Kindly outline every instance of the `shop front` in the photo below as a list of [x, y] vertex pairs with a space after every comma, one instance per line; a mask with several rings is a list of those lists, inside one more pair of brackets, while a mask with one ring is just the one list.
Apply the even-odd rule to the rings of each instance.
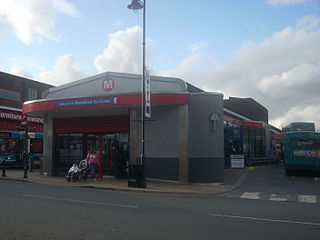
[[[64, 175], [68, 168], [74, 163], [76, 163], [85, 158], [87, 154], [91, 149], [95, 149], [99, 157], [98, 172], [98, 177], [102, 177], [108, 175], [112, 175], [118, 178], [125, 178], [127, 175], [127, 168], [129, 160], [129, 116], [124, 115], [124, 116], [100, 117], [90, 118], [79, 118], [61, 119], [55, 120], [55, 142], [56, 147], [55, 156], [55, 175]], [[98, 124], [96, 128], [92, 125]]]
[[225, 152], [225, 167], [231, 167], [231, 155], [242, 155], [245, 160], [245, 165], [247, 166], [254, 165], [256, 160], [260, 158], [264, 158], [268, 156], [268, 143], [267, 145], [268, 131], [267, 124], [260, 122], [247, 120], [241, 120], [226, 114], [225, 113], [224, 120], [224, 130]]

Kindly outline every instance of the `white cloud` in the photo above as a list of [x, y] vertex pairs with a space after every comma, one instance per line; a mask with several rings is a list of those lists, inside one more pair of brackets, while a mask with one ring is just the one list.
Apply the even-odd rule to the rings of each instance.
[[305, 106], [293, 107], [291, 108], [281, 117], [273, 119], [273, 124], [277, 126], [282, 127], [286, 125], [291, 122], [294, 122], [298, 120], [300, 121], [313, 122], [317, 122], [316, 127], [319, 131], [320, 129], [320, 124], [319, 126], [320, 120], [320, 113], [319, 115], [320, 110], [320, 106], [319, 106], [313, 105], [315, 106], [311, 106], [303, 107]]
[[53, 39], [55, 38], [51, 31], [55, 24], [55, 18], [57, 13], [63, 13], [72, 16], [76, 16], [77, 12], [76, 8], [70, 3], [66, 0], [10, 0], [8, 1], [1, 1], [0, 8], [0, 22], [5, 23], [13, 30], [19, 40], [25, 43], [31, 43], [35, 38], [40, 42], [42, 38]]
[[36, 80], [57, 86], [68, 83], [73, 81], [78, 80], [84, 77], [84, 74], [82, 69], [80, 65], [76, 63], [75, 59], [74, 58], [71, 54], [66, 54], [58, 58], [52, 71], [43, 72], [41, 73], [36, 77], [35, 78]]
[[[306, 16], [299, 21], [295, 26], [290, 26], [274, 34], [268, 38], [260, 42], [249, 42], [240, 47], [231, 60], [225, 64], [219, 66], [215, 66], [213, 60], [211, 66], [206, 69], [197, 70], [193, 65], [210, 57], [202, 53], [196, 47], [187, 59], [183, 61], [178, 69], [167, 70], [159, 72], [163, 75], [168, 75], [180, 77], [187, 81], [208, 91], [216, 91], [221, 92], [226, 96], [251, 97], [269, 109], [269, 118], [271, 123], [281, 128], [279, 124], [285, 121], [295, 121], [308, 120], [316, 122], [320, 126], [319, 116], [320, 88], [320, 36], [319, 25], [320, 19], [315, 16]], [[297, 110], [299, 112], [304, 112], [304, 114], [295, 114]]]
[[315, 64], [311, 64], [303, 63], [293, 68], [280, 74], [276, 74], [272, 76], [267, 76], [262, 79], [258, 83], [257, 87], [262, 93], [269, 94], [272, 98], [276, 98], [280, 99], [286, 97], [288, 97], [283, 92], [289, 92], [294, 95], [301, 93], [301, 89], [303, 89], [305, 94], [309, 93], [309, 98], [312, 95], [319, 95], [318, 89], [319, 90], [316, 86], [320, 84], [320, 62]]
[[320, 19], [315, 15], [308, 15], [303, 17], [302, 17], [299, 22], [298, 22], [296, 27], [301, 29], [310, 30], [314, 29], [315, 28], [319, 25], [320, 21]]
[[71, 16], [78, 16], [78, 11], [73, 4], [70, 3], [66, 0], [52, 0], [48, 2], [50, 2], [52, 3], [53, 9], [57, 11], [58, 12], [64, 13]]
[[15, 67], [11, 69], [9, 73], [15, 75], [22, 77], [28, 78], [29, 79], [33, 79], [33, 77], [29, 72], [22, 68], [16, 67]]
[[[215, 64], [215, 58], [204, 53], [205, 51], [205, 47], [207, 46], [207, 42], [200, 41], [189, 45], [187, 50], [191, 53], [187, 58], [183, 60], [178, 68], [176, 69], [156, 70], [156, 74], [160, 75], [167, 76], [179, 77], [190, 82], [196, 83], [204, 87], [204, 83], [210, 78], [208, 74], [210, 74], [210, 69], [214, 69], [213, 68]], [[206, 80], [203, 83], [200, 79]]]
[[276, 7], [282, 5], [293, 4], [297, 4], [309, 1], [311, 0], [267, 0], [267, 2], [271, 5]]
[[97, 69], [99, 73], [107, 71], [114, 71], [132, 73], [141, 73], [142, 48], [138, 46], [142, 46], [141, 35], [142, 37], [142, 31], [139, 26], [135, 26], [124, 30], [109, 34], [109, 40], [108, 47], [100, 54], [94, 59], [94, 64]]

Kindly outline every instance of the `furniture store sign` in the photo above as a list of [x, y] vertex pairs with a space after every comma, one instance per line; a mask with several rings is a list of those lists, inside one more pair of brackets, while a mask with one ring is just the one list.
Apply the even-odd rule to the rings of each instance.
[[102, 98], [81, 99], [77, 99], [69, 100], [57, 101], [56, 106], [59, 107], [71, 107], [86, 106], [97, 105], [112, 104], [116, 104], [117, 102], [117, 98], [115, 97], [104, 97]]
[[27, 116], [23, 116], [22, 113], [14, 111], [6, 110], [0, 110], [0, 119], [14, 120], [17, 121], [24, 121], [36, 123], [41, 123], [42, 125], [44, 120], [41, 118]]

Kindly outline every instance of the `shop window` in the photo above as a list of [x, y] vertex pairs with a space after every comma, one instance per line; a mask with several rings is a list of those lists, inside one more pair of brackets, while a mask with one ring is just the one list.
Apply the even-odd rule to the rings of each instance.
[[69, 167], [75, 162], [79, 162], [83, 157], [83, 145], [82, 134], [57, 134], [57, 154], [56, 152], [58, 160], [59, 159], [57, 162], [59, 166], [57, 167], [61, 170], [64, 171]]
[[27, 99], [28, 101], [35, 100], [38, 98], [37, 90], [36, 89], [28, 88], [28, 94]]
[[6, 99], [14, 101], [20, 101], [20, 93], [18, 92], [13, 91], [4, 89], [0, 89], [0, 98]]

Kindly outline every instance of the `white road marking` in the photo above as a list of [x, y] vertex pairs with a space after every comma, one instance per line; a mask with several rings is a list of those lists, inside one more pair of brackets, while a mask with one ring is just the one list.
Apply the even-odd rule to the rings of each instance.
[[138, 206], [132, 205], [117, 204], [109, 203], [96, 202], [90, 201], [86, 201], [71, 199], [60, 198], [45, 196], [37, 195], [23, 194], [23, 196], [33, 198], [47, 199], [52, 200], [64, 201], [71, 202], [81, 203], [90, 204], [99, 205], [115, 207], [132, 208], [138, 208]]
[[271, 196], [269, 200], [274, 201], [287, 202], [288, 200], [288, 195], [278, 194], [271, 194]]
[[242, 216], [232, 215], [216, 214], [212, 213], [208, 215], [214, 217], [232, 218], [239, 219], [253, 220], [269, 222], [285, 223], [290, 224], [308, 225], [315, 226], [320, 226], [320, 223], [307, 222], [293, 221], [286, 220], [274, 219], [260, 218], [254, 217]]
[[260, 199], [260, 192], [244, 192], [241, 196], [241, 198], [252, 199]]
[[298, 202], [311, 203], [316, 203], [317, 199], [318, 198], [314, 195], [299, 195], [298, 198]]

